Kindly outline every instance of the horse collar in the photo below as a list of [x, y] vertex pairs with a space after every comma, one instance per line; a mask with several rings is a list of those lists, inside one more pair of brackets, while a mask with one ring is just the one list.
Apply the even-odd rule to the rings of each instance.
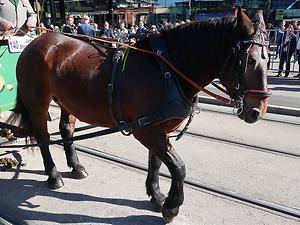
[[[119, 78], [122, 72], [124, 72], [124, 61], [128, 55], [121, 50], [117, 49], [114, 55], [113, 60], [113, 68], [112, 73], [111, 80], [107, 87], [109, 111], [114, 122], [118, 127], [124, 126], [124, 124], [137, 124], [138, 127], [142, 127], [148, 125], [156, 123], [160, 123], [167, 120], [175, 118], [185, 119], [186, 117], [190, 116], [188, 123], [181, 133], [177, 137], [176, 141], [181, 137], [186, 130], [188, 125], [192, 119], [192, 115], [197, 112], [196, 108], [192, 101], [186, 98], [176, 78], [170, 69], [165, 63], [160, 60], [157, 60], [162, 74], [162, 80], [164, 84], [165, 94], [163, 102], [158, 111], [152, 112], [146, 115], [139, 118], [134, 122], [127, 122], [122, 120], [121, 109], [121, 104], [120, 100], [121, 96], [119, 92], [119, 87], [120, 85]], [[150, 38], [150, 42], [153, 50], [161, 53], [164, 57], [168, 58], [167, 50], [164, 41], [160, 36], [154, 39]], [[120, 131], [126, 136], [131, 134], [129, 127], [129, 131]]]

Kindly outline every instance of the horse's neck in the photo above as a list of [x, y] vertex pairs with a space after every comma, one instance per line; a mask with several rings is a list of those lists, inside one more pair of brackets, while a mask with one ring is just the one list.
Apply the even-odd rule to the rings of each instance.
[[[184, 72], [187, 77], [203, 87], [211, 83], [213, 79], [218, 78], [220, 72], [226, 59], [232, 48], [232, 34], [228, 33], [225, 34], [220, 31], [216, 30], [205, 32], [211, 32], [211, 34], [207, 33], [203, 33], [197, 37], [195, 35], [195, 30], [189, 34], [189, 29], [184, 30], [174, 30], [172, 34], [166, 34], [165, 36], [174, 65]], [[179, 77], [182, 88], [186, 95], [190, 98], [197, 94], [198, 90], [189, 83], [180, 78]], [[219, 35], [218, 34], [222, 33], [223, 37], [221, 42]]]

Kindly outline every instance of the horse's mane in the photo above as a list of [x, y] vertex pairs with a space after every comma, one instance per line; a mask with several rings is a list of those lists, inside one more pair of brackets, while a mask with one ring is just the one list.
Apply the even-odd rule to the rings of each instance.
[[228, 17], [218, 18], [213, 18], [201, 21], [195, 21], [188, 23], [183, 24], [175, 27], [174, 28], [169, 30], [175, 30], [180, 32], [181, 31], [185, 31], [187, 28], [188, 30], [197, 32], [202, 31], [216, 30], [221, 27], [222, 27], [223, 31], [227, 30], [228, 31], [232, 31], [236, 24], [236, 18], [232, 16], [226, 16]]
[[222, 43], [223, 45], [228, 41], [232, 40], [236, 38], [232, 35], [234, 30], [236, 26], [236, 17], [225, 17], [221, 18], [214, 18], [202, 21], [196, 21], [189, 23], [183, 24], [173, 28], [173, 29], [163, 32], [163, 35], [168, 36], [172, 39], [172, 36], [180, 39], [183, 38], [187, 40], [187, 42], [200, 43], [198, 44], [205, 43], [205, 46], [210, 46], [210, 47], [214, 46], [218, 43]]
[[[222, 18], [215, 18], [203, 21], [195, 21], [177, 26], [172, 29], [162, 32], [162, 35], [166, 41], [171, 55], [175, 57], [174, 59], [177, 63], [185, 61], [186, 56], [196, 59], [202, 66], [215, 64], [216, 70], [220, 70], [221, 65], [236, 42], [238, 38], [235, 29], [237, 25], [237, 21], [235, 17], [224, 17]], [[189, 73], [194, 73], [198, 68], [192, 68], [192, 66], [189, 62], [185, 69]]]

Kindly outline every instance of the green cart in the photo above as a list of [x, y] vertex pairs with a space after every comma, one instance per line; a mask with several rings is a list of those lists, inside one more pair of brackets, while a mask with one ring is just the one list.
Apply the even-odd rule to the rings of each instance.
[[17, 92], [16, 68], [17, 61], [21, 53], [26, 47], [36, 36], [24, 35], [26, 36], [9, 36], [7, 40], [0, 40], [0, 112], [8, 111], [15, 108]]
[[17, 89], [16, 71], [16, 67], [17, 61], [21, 53], [20, 52], [16, 52], [14, 53], [10, 52], [8, 44], [8, 40], [0, 40], [0, 112], [8, 111], [14, 109], [16, 101]]

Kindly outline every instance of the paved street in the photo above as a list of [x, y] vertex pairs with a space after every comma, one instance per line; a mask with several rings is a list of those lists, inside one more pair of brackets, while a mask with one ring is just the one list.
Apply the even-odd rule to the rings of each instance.
[[281, 77], [275, 77], [276, 73], [276, 71], [272, 72], [269, 72], [268, 80], [269, 88], [272, 90], [273, 94], [272, 98], [270, 100], [270, 104], [274, 105], [290, 107], [296, 108], [300, 109], [300, 79], [295, 78], [291, 77], [296, 74], [291, 74], [289, 78]]

